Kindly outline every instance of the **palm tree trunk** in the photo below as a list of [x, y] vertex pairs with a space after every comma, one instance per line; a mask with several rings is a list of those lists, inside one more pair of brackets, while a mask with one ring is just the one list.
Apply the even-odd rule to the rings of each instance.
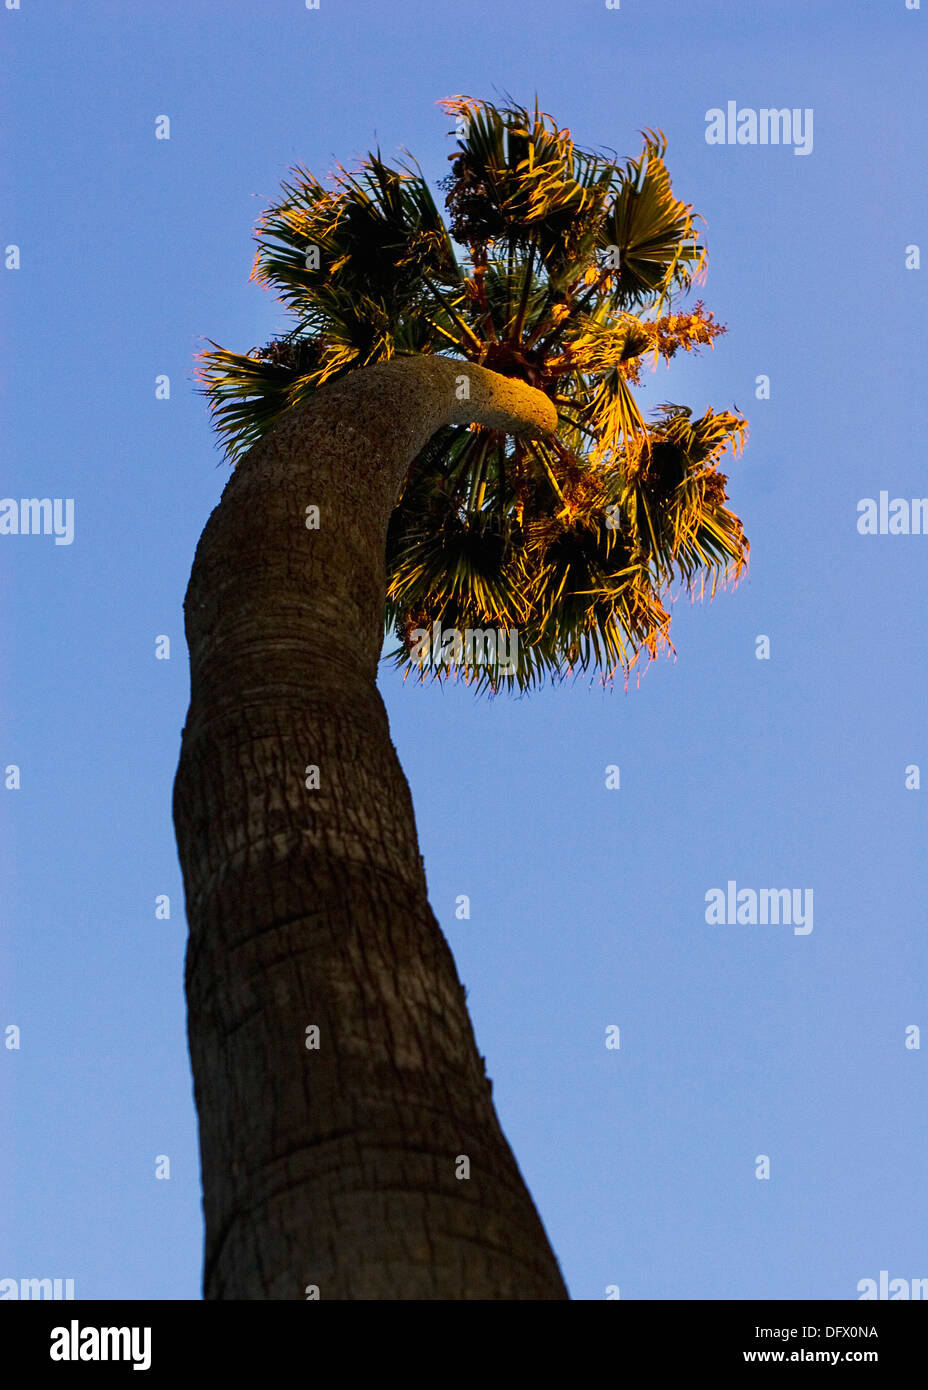
[[[209, 1299], [304, 1299], [313, 1285], [324, 1299], [562, 1299], [568, 1296], [553, 1253], [496, 1115], [451, 953], [428, 903], [409, 790], [392, 744], [375, 677], [382, 643], [386, 526], [410, 462], [439, 426], [467, 421], [541, 437], [556, 428], [554, 408], [543, 394], [473, 365], [426, 357], [394, 359], [333, 382], [261, 440], [237, 466], [199, 541], [185, 604], [192, 694], [174, 790], [174, 815], [189, 925], [186, 977], [189, 1041], [199, 1122], [206, 1233], [204, 1296]], [[309, 505], [320, 507], [319, 530], [306, 529]]]

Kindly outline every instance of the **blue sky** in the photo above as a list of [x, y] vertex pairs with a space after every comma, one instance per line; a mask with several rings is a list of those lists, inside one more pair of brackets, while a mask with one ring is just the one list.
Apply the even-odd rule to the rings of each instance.
[[[862, 6], [789, 0], [765, 6], [667, 0], [553, 3], [337, 0], [242, 3], [23, 3], [2, 12], [3, 247], [20, 247], [20, 269], [2, 269], [3, 497], [74, 498], [75, 539], [0, 534], [4, 658], [0, 682], [0, 767], [21, 767], [21, 789], [0, 788], [0, 1039], [16, 1024], [22, 1045], [0, 1048], [0, 1278], [70, 1277], [78, 1298], [198, 1298], [200, 1290], [199, 1170], [183, 1000], [184, 903], [171, 821], [171, 790], [189, 689], [181, 607], [197, 538], [228, 477], [193, 382], [193, 355], [209, 339], [245, 352], [286, 324], [279, 306], [249, 280], [254, 222], [297, 160], [320, 176], [378, 146], [388, 159], [408, 148], [432, 181], [444, 175], [452, 145], [438, 99], [458, 93], [541, 103], [581, 144], [637, 156], [643, 127], [664, 130], [675, 191], [705, 217], [710, 269], [701, 296], [730, 330], [711, 352], [648, 377], [643, 401], [742, 409], [752, 428], [745, 456], [730, 465], [731, 499], [752, 543], [749, 577], [711, 603], [674, 606], [675, 653], [611, 694], [582, 681], [520, 699], [477, 700], [464, 689], [413, 688], [385, 669], [380, 680], [396, 745], [411, 784], [432, 902], [457, 959], [501, 1118], [575, 1298], [672, 1299], [856, 1298], [861, 1279], [927, 1277], [923, 1051], [906, 1047], [906, 1027], [925, 1026], [925, 794], [905, 787], [907, 765], [928, 773], [926, 535], [859, 535], [860, 499], [924, 496], [924, 270], [906, 269], [906, 247], [928, 245], [924, 84], [927, 13], [893, 0]], [[740, 887], [814, 890], [814, 929], [705, 922], [705, 893], [732, 881]], [[813, 110], [814, 147], [706, 144], [707, 111], [737, 107]], [[171, 660], [154, 660], [157, 635], [171, 637]], [[171, 920], [155, 919], [156, 895], [170, 895]], [[459, 893], [471, 896], [471, 920], [454, 918]], [[155, 140], [155, 117], [167, 114], [172, 138]], [[157, 375], [170, 376], [170, 400], [155, 400]], [[156, 1155], [170, 1157], [170, 1180], [156, 1179]], [[609, 764], [620, 766], [621, 788], [604, 787]], [[770, 637], [770, 660], [755, 658], [757, 636]], [[604, 1047], [609, 1025], [620, 1026], [620, 1050]]]

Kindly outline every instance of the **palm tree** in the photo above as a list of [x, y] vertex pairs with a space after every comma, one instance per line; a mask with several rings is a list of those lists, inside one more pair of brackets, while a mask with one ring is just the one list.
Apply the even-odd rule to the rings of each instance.
[[[253, 279], [273, 289], [296, 320], [291, 332], [243, 356], [214, 345], [200, 357], [203, 387], [234, 472], [199, 542], [185, 604], [192, 695], [175, 786], [174, 814], [190, 927], [186, 980], [206, 1219], [206, 1298], [351, 1298], [552, 1299], [568, 1297], [557, 1263], [498, 1120], [452, 957], [429, 905], [408, 787], [394, 751], [375, 677], [386, 628], [399, 643], [391, 658], [419, 679], [458, 677], [490, 690], [521, 689], [590, 669], [607, 681], [670, 644], [666, 596], [674, 581], [691, 594], [738, 578], [749, 552], [740, 522], [728, 509], [720, 458], [743, 443], [744, 417], [665, 404], [646, 422], [633, 395], [645, 354], [666, 358], [710, 344], [723, 329], [701, 303], [673, 312], [706, 264], [692, 209], [672, 195], [662, 134], [645, 132], [642, 156], [622, 162], [581, 150], [545, 113], [458, 97], [442, 103], [458, 124], [443, 221], [417, 164], [388, 168], [378, 152], [324, 185], [298, 166], [259, 225]], [[467, 645], [461, 633], [514, 631], [518, 656], [501, 642]]]

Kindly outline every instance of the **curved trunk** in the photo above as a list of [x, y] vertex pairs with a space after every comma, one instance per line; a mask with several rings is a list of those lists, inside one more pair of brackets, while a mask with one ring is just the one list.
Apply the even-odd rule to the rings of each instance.
[[[540, 392], [470, 364], [429, 357], [395, 359], [333, 382], [261, 440], [237, 466], [199, 541], [185, 604], [192, 695], [174, 790], [174, 817], [190, 926], [186, 970], [189, 1039], [199, 1123], [206, 1234], [204, 1293], [210, 1299], [305, 1299], [311, 1285], [326, 1299], [563, 1299], [568, 1292], [496, 1114], [451, 953], [428, 903], [409, 790], [389, 736], [386, 713], [375, 683], [382, 638], [386, 526], [410, 462], [439, 426], [470, 421], [538, 436], [556, 428], [555, 408]], [[320, 507], [320, 529], [306, 529], [308, 505]]]

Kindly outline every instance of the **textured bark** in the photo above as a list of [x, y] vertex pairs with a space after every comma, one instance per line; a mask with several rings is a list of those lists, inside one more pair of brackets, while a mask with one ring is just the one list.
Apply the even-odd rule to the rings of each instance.
[[[409, 790], [393, 746], [375, 679], [382, 639], [386, 527], [409, 464], [436, 428], [469, 420], [538, 436], [556, 428], [554, 408], [538, 391], [470, 364], [415, 357], [370, 367], [330, 385], [258, 443], [236, 468], [200, 539], [185, 603], [192, 695], [174, 790], [174, 818], [190, 925], [186, 971], [188, 1029], [199, 1123], [206, 1234], [204, 1296], [211, 1299], [304, 1299], [311, 1284], [323, 1299], [562, 1299], [568, 1296], [553, 1253], [496, 1115], [451, 953], [428, 903]], [[319, 531], [304, 525], [308, 504], [322, 508]], [[311, 1025], [321, 1030], [318, 1051], [304, 1045]], [[305, 786], [309, 765], [319, 767], [319, 789]], [[469, 1158], [470, 1178], [457, 1177], [459, 1156]], [[470, 399], [458, 400], [461, 376], [469, 379]]]

